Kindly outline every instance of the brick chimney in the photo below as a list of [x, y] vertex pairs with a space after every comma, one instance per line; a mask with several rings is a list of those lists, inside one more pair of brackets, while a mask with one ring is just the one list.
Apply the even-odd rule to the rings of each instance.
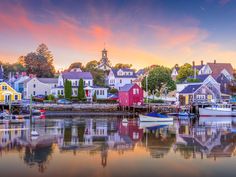
[[201, 60], [201, 66], [203, 66], [203, 60]]
[[214, 64], [216, 64], [216, 60], [214, 60]]
[[195, 61], [192, 62], [192, 66], [194, 69], [195, 65]]

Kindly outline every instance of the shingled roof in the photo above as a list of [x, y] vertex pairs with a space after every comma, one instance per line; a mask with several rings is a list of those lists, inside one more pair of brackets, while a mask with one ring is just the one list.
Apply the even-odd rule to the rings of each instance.
[[134, 70], [132, 69], [126, 68], [122, 68], [121, 70], [125, 72], [133, 72], [133, 75], [119, 75], [117, 74], [120, 69], [116, 69], [112, 69], [112, 73], [113, 72], [115, 77], [120, 78], [137, 78], [137, 77]]
[[120, 91], [128, 91], [136, 84], [125, 84], [124, 86], [120, 88]]
[[207, 63], [207, 64], [210, 68], [212, 70], [212, 74], [211, 75], [215, 78], [219, 76], [220, 74], [224, 69], [228, 71], [227, 72], [231, 75], [233, 75], [233, 68], [231, 64], [229, 63]]
[[[196, 79], [200, 81], [198, 82], [203, 82], [211, 75], [207, 74], [201, 74], [203, 75], [198, 75], [197, 74]], [[188, 77], [193, 79], [195, 77], [193, 76]]]
[[183, 89], [180, 93], [182, 94], [186, 94], [193, 93], [203, 85], [201, 84], [196, 84], [194, 85], [189, 85]]
[[64, 79], [93, 79], [92, 74], [89, 72], [66, 72], [62, 73], [63, 80]]

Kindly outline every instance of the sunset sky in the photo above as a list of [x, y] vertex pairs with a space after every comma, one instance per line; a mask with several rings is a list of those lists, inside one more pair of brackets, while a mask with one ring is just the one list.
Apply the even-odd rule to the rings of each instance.
[[165, 65], [171, 67], [176, 63], [181, 64], [187, 62], [192, 63], [193, 60], [200, 63], [200, 60], [211, 62], [215, 59], [219, 62], [231, 62], [236, 68], [236, 0], [139, 0], [85, 0], [81, 1], [77, 0], [1, 0], [0, 7], [0, 61], [15, 62], [20, 55], [25, 55], [30, 52], [35, 50], [40, 43], [45, 43], [53, 53], [55, 68], [66, 68], [73, 62], [79, 61], [85, 63], [88, 61], [101, 58], [101, 51], [104, 47], [104, 43], [108, 51], [108, 55], [113, 65], [119, 62], [133, 64], [134, 67], [141, 68], [153, 64]]

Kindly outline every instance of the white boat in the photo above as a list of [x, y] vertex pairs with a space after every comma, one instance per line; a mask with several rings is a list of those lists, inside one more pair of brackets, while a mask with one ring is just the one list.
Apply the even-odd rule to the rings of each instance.
[[144, 115], [140, 114], [139, 117], [140, 122], [171, 122], [173, 121], [173, 117], [168, 117], [168, 116], [156, 113], [150, 113], [146, 115]]
[[173, 125], [173, 122], [171, 121], [167, 121], [169, 122], [139, 122], [139, 128], [144, 129], [145, 128], [159, 126], [164, 126]]
[[234, 110], [233, 112], [232, 105], [225, 103], [223, 103], [221, 104], [212, 105], [211, 107], [199, 108], [199, 115], [202, 117], [220, 117], [231, 116], [236, 113]]

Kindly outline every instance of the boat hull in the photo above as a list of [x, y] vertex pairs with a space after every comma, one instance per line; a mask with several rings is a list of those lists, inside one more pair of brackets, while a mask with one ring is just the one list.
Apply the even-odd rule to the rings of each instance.
[[169, 122], [173, 121], [173, 118], [171, 117], [164, 118], [156, 117], [149, 116], [143, 115], [139, 115], [139, 118], [140, 122]]
[[215, 110], [213, 109], [199, 108], [199, 115], [202, 117], [219, 117], [232, 116], [232, 111]]

